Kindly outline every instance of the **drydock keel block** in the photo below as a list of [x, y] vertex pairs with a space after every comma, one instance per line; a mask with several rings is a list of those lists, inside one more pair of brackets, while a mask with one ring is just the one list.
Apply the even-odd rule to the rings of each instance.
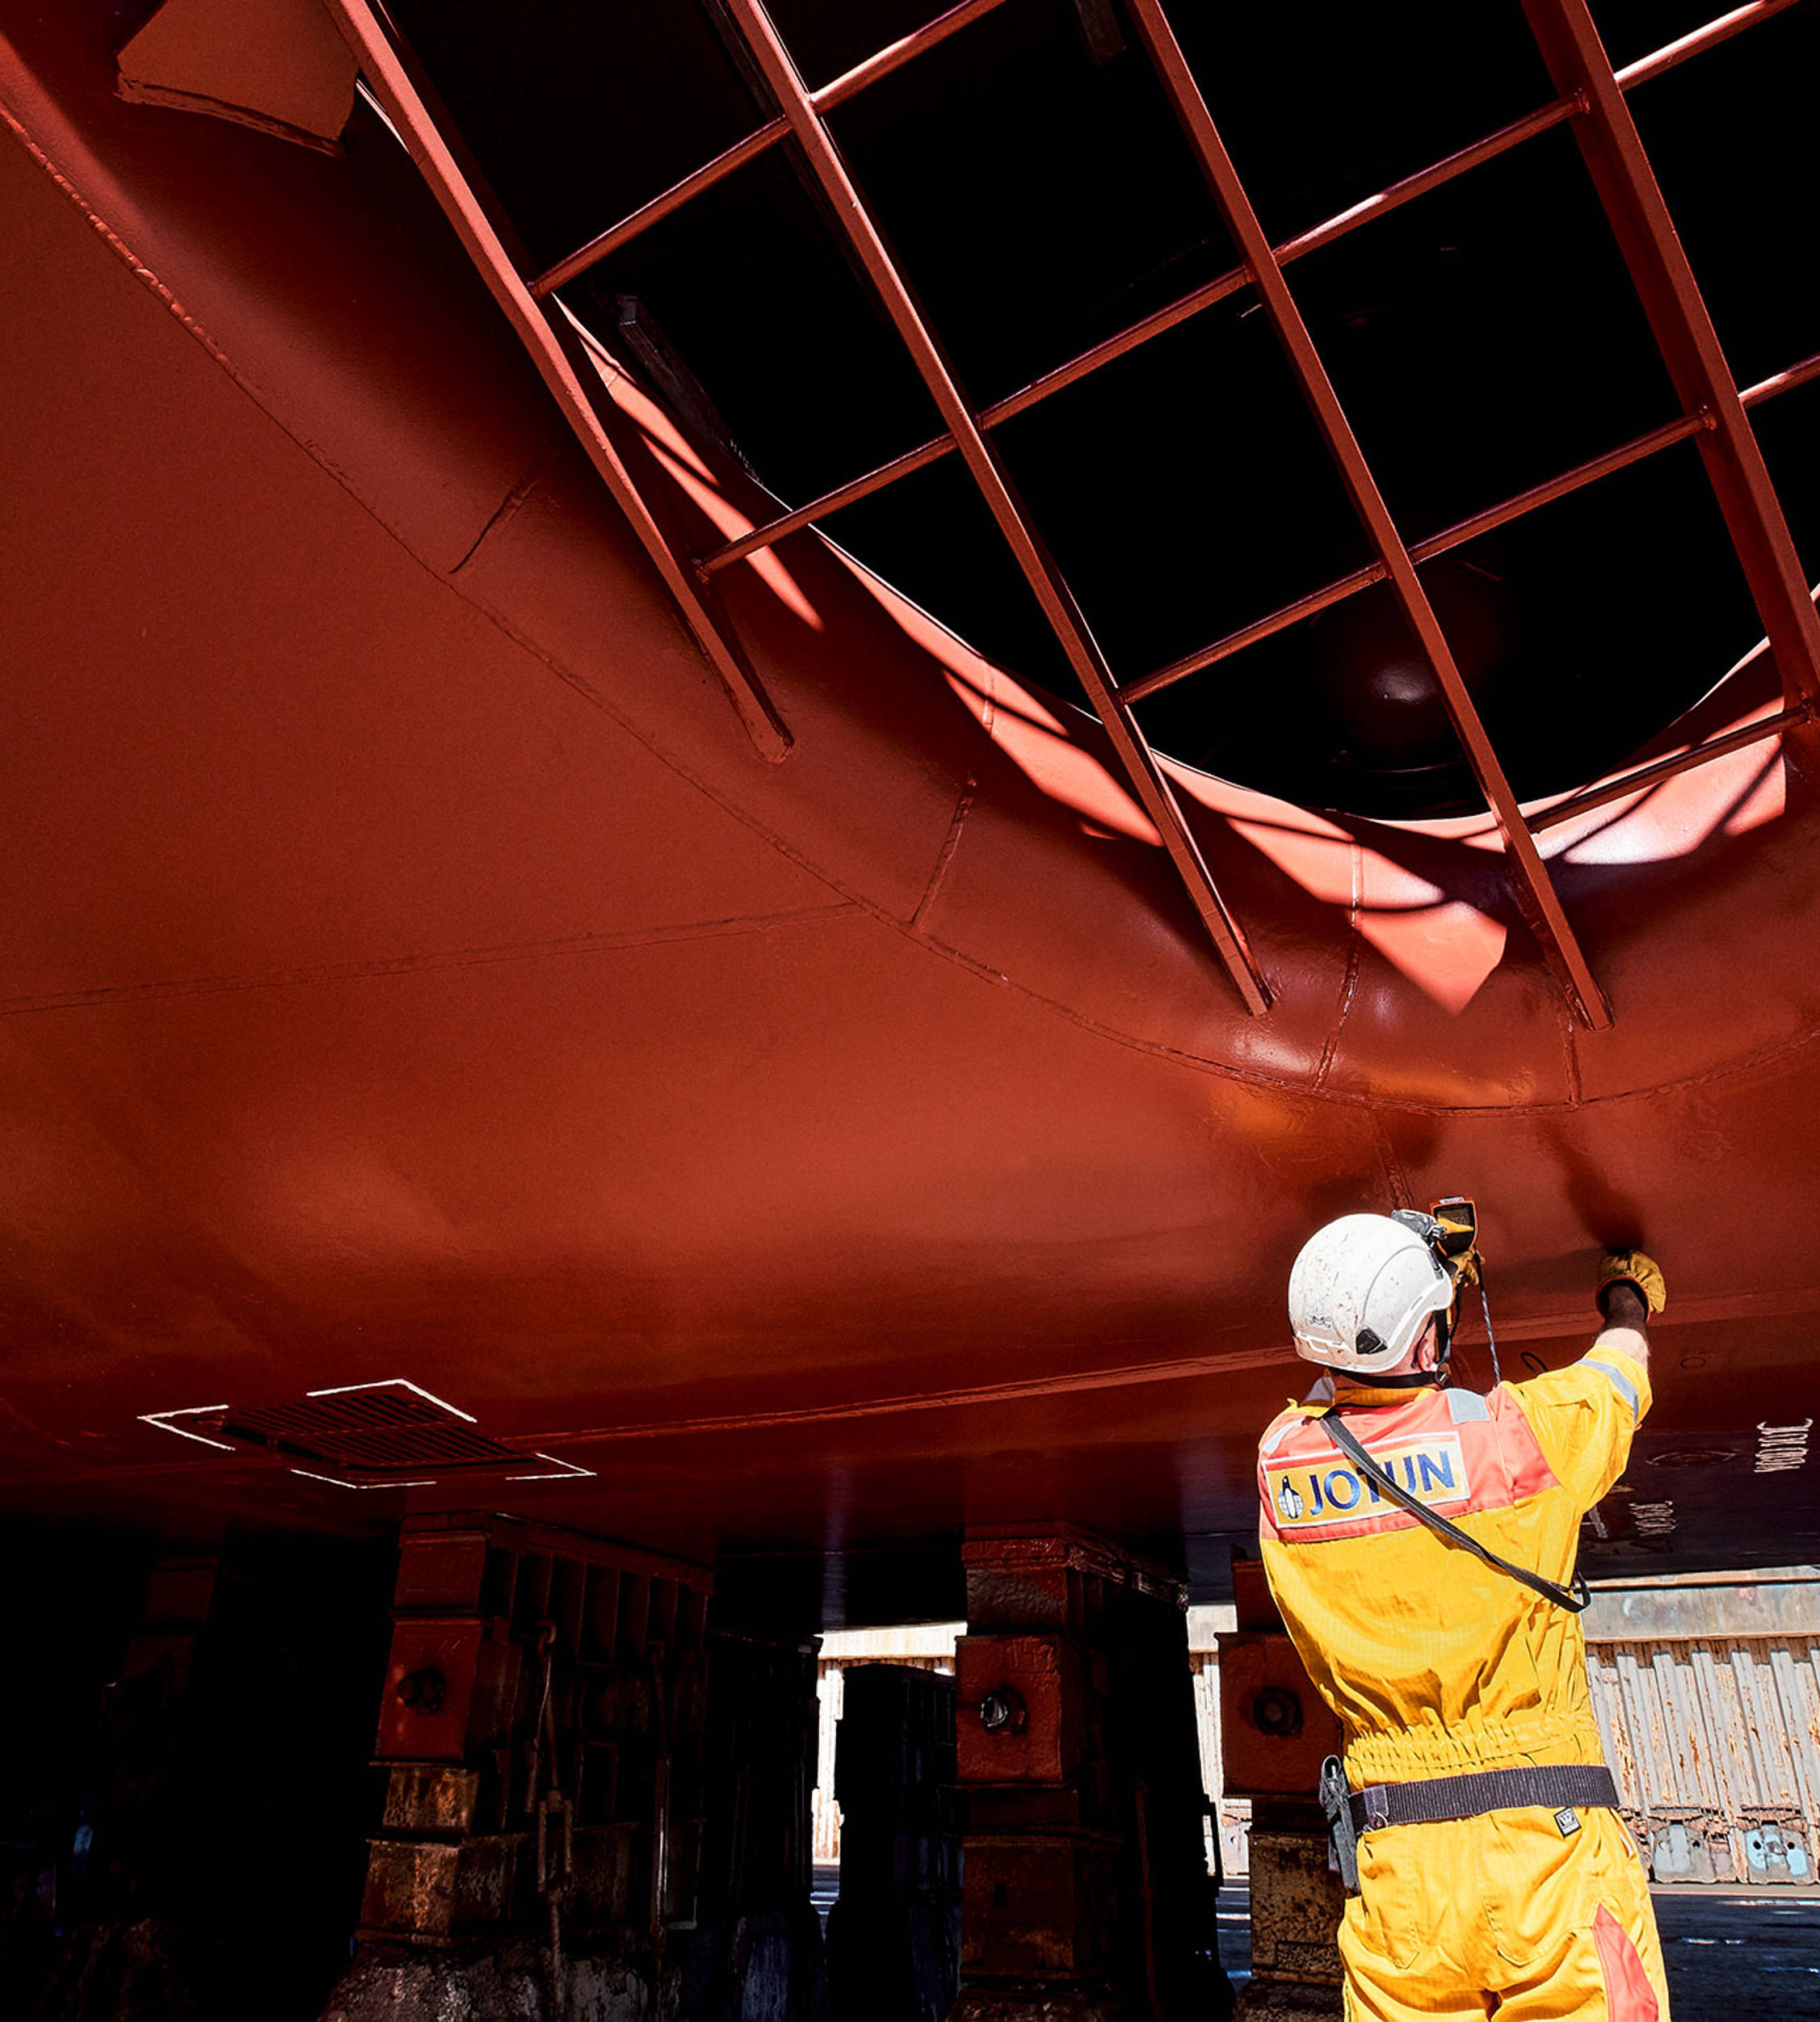
[[1068, 1530], [970, 1534], [964, 1546], [969, 1632], [956, 1645], [956, 1760], [968, 1815], [963, 1874], [962, 1989], [952, 2022], [1205, 2022], [1229, 2012], [1230, 1994], [1217, 1962], [1213, 1885], [1205, 1867], [1201, 1792], [1182, 1585], [1172, 1577], [1099, 1539]]
[[1254, 1807], [1250, 1843], [1252, 1975], [1238, 1995], [1241, 2022], [1331, 2022], [1340, 2016], [1343, 1969], [1336, 1939], [1346, 1898], [1339, 1877], [1330, 1870], [1326, 1818], [1313, 1797], [1324, 1758], [1343, 1752], [1339, 1725], [1315, 1692], [1270, 1594], [1260, 1561], [1235, 1555], [1233, 1566], [1237, 1633], [1221, 1642], [1221, 1731], [1228, 1797], [1249, 1797]]

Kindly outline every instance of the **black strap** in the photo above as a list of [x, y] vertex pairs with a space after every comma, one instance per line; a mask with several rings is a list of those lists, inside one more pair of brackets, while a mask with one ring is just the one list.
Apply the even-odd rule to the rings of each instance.
[[1337, 1406], [1330, 1406], [1318, 1417], [1330, 1435], [1376, 1486], [1448, 1543], [1465, 1549], [1486, 1564], [1514, 1579], [1549, 1600], [1576, 1614], [1588, 1606], [1590, 1596], [1583, 1576], [1575, 1572], [1571, 1588], [1560, 1586], [1537, 1574], [1505, 1560], [1398, 1484], [1387, 1470], [1381, 1467], [1344, 1425]]
[[1557, 1811], [1570, 1809], [1619, 1808], [1620, 1795], [1610, 1769], [1603, 1764], [1528, 1765], [1367, 1788], [1347, 1798], [1354, 1834], [1382, 1827], [1473, 1818], [1495, 1810], [1536, 1807]]

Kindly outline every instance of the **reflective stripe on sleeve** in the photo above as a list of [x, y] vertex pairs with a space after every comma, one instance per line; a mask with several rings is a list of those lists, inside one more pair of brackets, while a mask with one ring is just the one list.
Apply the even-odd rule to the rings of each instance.
[[1614, 1386], [1629, 1404], [1634, 1421], [1640, 1414], [1640, 1396], [1636, 1383], [1631, 1377], [1610, 1362], [1589, 1356], [1583, 1359], [1583, 1365], [1599, 1371], [1610, 1380]]

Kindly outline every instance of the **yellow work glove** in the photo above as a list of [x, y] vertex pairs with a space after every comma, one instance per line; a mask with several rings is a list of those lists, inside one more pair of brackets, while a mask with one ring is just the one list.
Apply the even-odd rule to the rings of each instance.
[[1627, 1283], [1634, 1286], [1641, 1294], [1650, 1314], [1659, 1314], [1666, 1305], [1666, 1284], [1662, 1272], [1653, 1259], [1639, 1250], [1616, 1250], [1606, 1251], [1601, 1261], [1595, 1297], [1602, 1314], [1604, 1310], [1604, 1296], [1607, 1288], [1616, 1283]]

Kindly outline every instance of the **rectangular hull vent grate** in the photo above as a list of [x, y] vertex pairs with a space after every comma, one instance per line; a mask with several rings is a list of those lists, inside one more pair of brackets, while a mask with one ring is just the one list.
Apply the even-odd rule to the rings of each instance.
[[332, 1466], [347, 1475], [390, 1475], [427, 1469], [489, 1468], [524, 1460], [522, 1452], [484, 1435], [464, 1415], [414, 1386], [400, 1382], [319, 1394], [292, 1403], [230, 1414], [220, 1427], [226, 1439]]

